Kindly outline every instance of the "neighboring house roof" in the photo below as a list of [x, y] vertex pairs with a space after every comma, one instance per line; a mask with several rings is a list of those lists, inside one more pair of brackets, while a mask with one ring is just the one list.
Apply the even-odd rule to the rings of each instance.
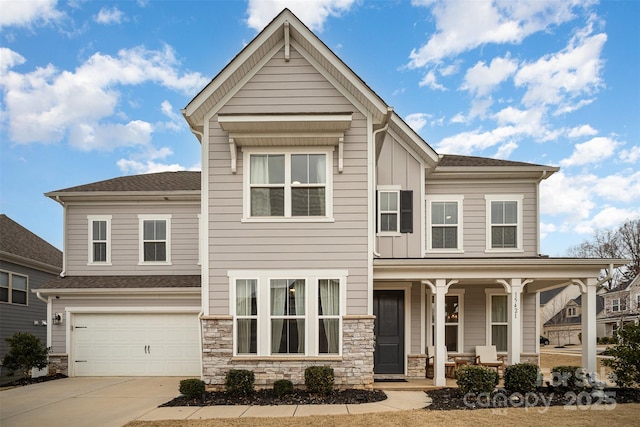
[[[579, 324], [582, 322], [582, 318], [581, 314], [574, 316], [570, 317], [566, 315], [566, 308], [569, 306], [574, 306], [581, 307], [581, 301], [582, 295], [581, 295], [569, 301], [566, 306], [549, 320], [550, 321], [545, 322], [544, 326], [556, 326], [570, 324]], [[604, 310], [604, 298], [598, 294], [596, 297], [596, 315]]]
[[21, 263], [25, 261], [29, 261], [30, 266], [35, 267], [40, 266], [55, 273], [59, 273], [62, 268], [63, 256], [61, 251], [35, 234], [14, 221], [5, 214], [0, 214], [0, 257], [14, 263]]
[[564, 287], [558, 287], [560, 288], [556, 288], [546, 291], [540, 292], [540, 306], [545, 305], [550, 301], [557, 295], [565, 289]]
[[199, 288], [201, 285], [201, 275], [144, 275], [126, 276], [122, 276], [75, 276], [59, 277], [48, 282], [39, 288], [38, 291], [68, 289], [113, 289], [117, 288], [124, 289], [165, 288]]
[[605, 294], [613, 293], [623, 291], [629, 290], [632, 287], [636, 286], [640, 286], [640, 275], [639, 275], [634, 278], [634, 279], [626, 281], [613, 288], [608, 290]]
[[46, 194], [81, 192], [143, 192], [156, 191], [160, 192], [169, 191], [199, 191], [201, 187], [200, 179], [201, 175], [199, 171], [179, 171], [175, 172], [163, 172], [119, 177], [115, 178], [53, 191]]

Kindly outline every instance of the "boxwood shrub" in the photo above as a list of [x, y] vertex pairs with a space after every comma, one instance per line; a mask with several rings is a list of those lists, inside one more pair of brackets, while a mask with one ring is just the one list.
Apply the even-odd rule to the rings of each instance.
[[310, 392], [324, 395], [328, 395], [333, 392], [334, 384], [334, 370], [328, 366], [312, 366], [306, 368], [304, 374], [306, 390]]
[[471, 365], [467, 365], [459, 368], [456, 373], [457, 379], [457, 384], [460, 390], [463, 394], [472, 393], [478, 394], [483, 392], [490, 393], [495, 389], [499, 381], [498, 373], [493, 369], [487, 367]]
[[538, 385], [541, 385], [542, 381], [541, 373], [539, 368], [537, 365], [529, 363], [520, 363], [505, 367], [504, 388], [512, 392], [525, 393], [535, 391]]
[[293, 383], [289, 380], [283, 379], [275, 381], [273, 387], [274, 393], [278, 398], [282, 397], [286, 395], [293, 394], [294, 390]]
[[585, 370], [578, 366], [558, 366], [551, 369], [551, 385], [559, 391], [562, 392], [572, 391], [577, 392], [584, 390], [587, 384]]
[[255, 376], [253, 371], [241, 369], [240, 370], [232, 369], [227, 372], [225, 380], [225, 389], [230, 393], [239, 396], [246, 396], [252, 394], [254, 391]]
[[186, 379], [180, 381], [179, 386], [179, 392], [189, 399], [202, 399], [205, 392], [205, 384], [202, 380], [194, 378]]

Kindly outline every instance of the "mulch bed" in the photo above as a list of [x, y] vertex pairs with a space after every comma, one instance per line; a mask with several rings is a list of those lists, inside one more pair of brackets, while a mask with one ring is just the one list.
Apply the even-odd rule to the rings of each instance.
[[496, 409], [502, 409], [512, 407], [582, 406], [594, 404], [607, 404], [640, 403], [640, 388], [604, 388], [606, 398], [593, 398], [589, 391], [580, 392], [558, 391], [548, 387], [541, 387], [535, 391], [524, 395], [509, 392], [503, 389], [497, 390], [490, 395], [469, 395], [465, 397], [458, 388], [445, 388], [427, 391], [426, 394], [433, 400], [432, 404], [424, 408], [430, 410], [450, 410], [459, 409], [468, 410], [489, 408]]
[[67, 376], [58, 372], [57, 374], [41, 376], [42, 377], [30, 378], [24, 377], [11, 382], [2, 384], [2, 387], [11, 387], [22, 386], [39, 383], [65, 378], [67, 378]]
[[256, 390], [253, 394], [246, 396], [236, 396], [226, 392], [205, 392], [203, 399], [188, 399], [184, 396], [180, 396], [159, 406], [161, 407], [180, 406], [202, 406], [225, 405], [246, 405], [267, 406], [271, 405], [334, 404], [356, 404], [381, 401], [387, 398], [386, 394], [380, 390], [359, 390], [351, 389], [335, 391], [331, 394], [325, 396], [311, 393], [303, 390], [295, 390], [293, 394], [286, 395], [282, 397], [277, 397], [272, 389]]

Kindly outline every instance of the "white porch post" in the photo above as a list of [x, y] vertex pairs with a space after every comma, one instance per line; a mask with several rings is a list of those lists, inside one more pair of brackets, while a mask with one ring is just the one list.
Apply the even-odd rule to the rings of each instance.
[[446, 279], [437, 279], [435, 283], [435, 303], [434, 328], [435, 332], [434, 341], [435, 352], [434, 363], [434, 386], [446, 386], [445, 367], [446, 354], [444, 353], [446, 348], [445, 341], [445, 295], [447, 291]]
[[518, 278], [519, 279], [512, 279], [510, 285], [511, 291], [509, 295], [509, 314], [510, 312], [508, 327], [508, 355], [507, 360], [509, 365], [520, 363], [520, 358], [522, 346], [521, 332], [522, 322], [522, 316], [521, 301], [523, 286], [522, 280]]
[[587, 278], [585, 286], [581, 286], [582, 296], [582, 308], [581, 312], [582, 320], [582, 367], [587, 369], [588, 372], [597, 372], [596, 351], [597, 338], [596, 333], [596, 318], [597, 278]]

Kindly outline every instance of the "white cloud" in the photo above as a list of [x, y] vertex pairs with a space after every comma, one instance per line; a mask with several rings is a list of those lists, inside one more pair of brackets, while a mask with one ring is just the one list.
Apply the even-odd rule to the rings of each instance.
[[98, 124], [82, 123], [71, 125], [68, 139], [70, 145], [84, 151], [97, 150], [110, 151], [118, 147], [127, 146], [146, 145], [150, 143], [153, 130], [151, 124], [143, 121], [136, 120], [125, 124]]
[[184, 122], [182, 116], [174, 112], [173, 107], [168, 100], [164, 100], [161, 104], [161, 111], [165, 116], [169, 118], [169, 121], [166, 121], [159, 124], [159, 126], [169, 130], [176, 131], [180, 130], [183, 126]]
[[0, 2], [1, 13], [0, 14], [0, 27], [7, 27], [11, 26], [22, 27], [29, 27], [37, 24], [44, 23], [44, 24], [58, 20], [62, 18], [64, 14], [56, 9], [57, 0], [4, 0]]
[[508, 159], [514, 151], [518, 148], [518, 144], [512, 141], [510, 141], [500, 146], [494, 157], [498, 159]]
[[630, 150], [625, 149], [620, 152], [620, 158], [623, 162], [630, 163], [637, 163], [640, 159], [640, 146], [634, 146], [629, 149]]
[[183, 171], [187, 169], [183, 166], [178, 164], [168, 164], [158, 163], [151, 161], [142, 162], [140, 161], [124, 159], [119, 159], [117, 165], [124, 174], [142, 174], [172, 171]]
[[24, 64], [27, 60], [21, 55], [8, 48], [0, 47], [0, 77], [4, 79], [6, 74], [8, 70], [18, 65]]
[[140, 133], [132, 134], [133, 129], [139, 129], [131, 123], [119, 124], [104, 123], [105, 120], [113, 120], [116, 108], [120, 100], [119, 86], [136, 85], [151, 82], [170, 89], [191, 94], [201, 89], [208, 81], [199, 73], [179, 73], [179, 64], [172, 49], [167, 45], [163, 51], [149, 50], [142, 47], [120, 50], [116, 57], [99, 53], [94, 54], [74, 71], [58, 70], [51, 64], [23, 74], [9, 70], [4, 73], [0, 86], [5, 92], [5, 114], [11, 140], [18, 143], [42, 142], [47, 143], [60, 141], [69, 133], [73, 134], [72, 143], [78, 147], [86, 143], [85, 149], [99, 148], [103, 146], [101, 142], [102, 130], [114, 126], [116, 130], [126, 129], [125, 135], [131, 135], [130, 142], [143, 139]]
[[574, 151], [569, 158], [561, 160], [560, 165], [566, 167], [583, 165], [593, 163], [599, 163], [613, 156], [616, 148], [619, 144], [618, 142], [607, 137], [596, 137], [586, 142], [575, 145]]
[[325, 22], [329, 16], [339, 17], [344, 13], [348, 12], [356, 0], [249, 0], [247, 23], [249, 27], [259, 31], [263, 29], [273, 18], [285, 8], [289, 8], [304, 24], [308, 26], [311, 30], [321, 32]]
[[446, 91], [446, 88], [442, 85], [437, 82], [437, 78], [434, 71], [430, 70], [422, 79], [419, 83], [419, 87], [427, 86], [432, 89], [437, 90]]
[[576, 138], [586, 136], [591, 136], [595, 135], [599, 132], [598, 131], [589, 125], [583, 125], [569, 129], [567, 136], [571, 138]]
[[466, 72], [462, 89], [468, 90], [478, 96], [484, 96], [490, 93], [495, 87], [514, 74], [518, 67], [517, 61], [507, 58], [500, 58], [498, 57], [493, 59], [488, 67], [484, 62], [480, 61]]
[[569, 222], [575, 222], [588, 218], [591, 211], [595, 206], [590, 190], [592, 183], [598, 179], [595, 175], [569, 176], [560, 171], [543, 181], [540, 186], [540, 208], [542, 214], [553, 215], [562, 215], [567, 217]]
[[463, 115], [464, 114], [458, 113], [451, 118], [450, 123], [465, 123], [467, 120], [467, 118]]
[[125, 17], [123, 12], [116, 7], [109, 9], [103, 6], [100, 10], [97, 16], [94, 17], [95, 21], [98, 23], [106, 25], [122, 23]]
[[580, 0], [564, 1], [545, 1], [523, 2], [480, 0], [469, 1], [465, 0], [441, 1], [413, 1], [413, 5], [431, 7], [437, 31], [422, 47], [412, 50], [408, 67], [417, 68], [434, 63], [439, 63], [441, 59], [467, 51], [489, 43], [502, 44], [518, 44], [527, 36], [550, 26], [568, 21], [573, 18], [572, 10], [580, 5]]
[[417, 132], [421, 131], [427, 123], [428, 115], [424, 113], [414, 113], [406, 116], [405, 121], [411, 128]]
[[603, 209], [587, 221], [582, 221], [575, 225], [573, 230], [578, 233], [587, 234], [591, 234], [598, 229], [603, 229], [614, 228], [619, 226], [628, 220], [640, 217], [640, 208], [632, 209], [623, 209], [610, 206]]

